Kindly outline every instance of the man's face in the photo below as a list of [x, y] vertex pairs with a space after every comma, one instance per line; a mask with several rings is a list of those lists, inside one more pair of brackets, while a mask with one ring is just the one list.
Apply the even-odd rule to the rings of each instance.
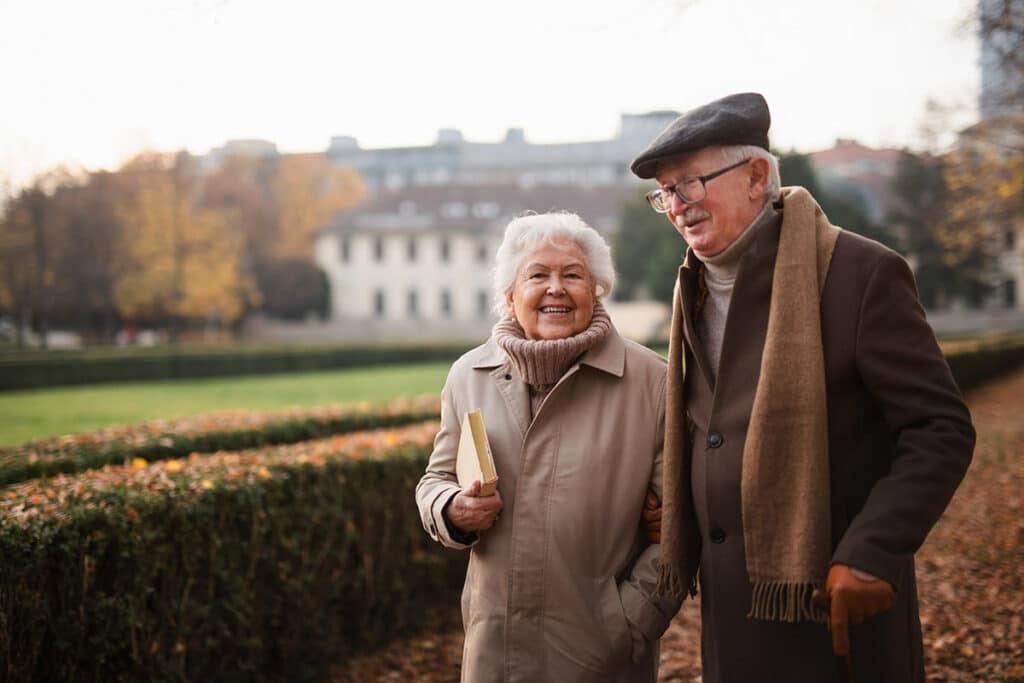
[[[759, 183], [751, 177], [754, 172], [753, 161], [706, 182], [706, 198], [693, 204], [686, 204], [673, 194], [666, 216], [698, 256], [703, 257], [713, 256], [723, 251], [739, 237], [757, 214], [763, 204], [764, 179]], [[693, 153], [658, 163], [656, 179], [662, 188], [673, 186], [687, 176], [704, 176], [728, 165], [718, 147], [708, 147]]]

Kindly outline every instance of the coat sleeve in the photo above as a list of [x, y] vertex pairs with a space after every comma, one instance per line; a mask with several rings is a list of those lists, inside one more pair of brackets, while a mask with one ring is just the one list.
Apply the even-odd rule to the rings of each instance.
[[913, 276], [905, 261], [896, 253], [887, 251], [879, 260], [868, 279], [860, 307], [855, 356], [857, 370], [873, 402], [880, 410], [892, 439], [891, 461], [883, 474], [871, 486], [863, 507], [854, 515], [833, 556], [833, 562], [853, 566], [889, 581], [894, 586], [900, 585], [900, 573], [944, 511], [965, 474], [972, 457], [975, 435], [969, 414], [919, 302]]
[[[632, 661], [639, 661], [647, 648], [661, 637], [681, 605], [681, 600], [657, 596], [656, 590], [659, 573], [660, 544], [652, 544], [645, 548], [634, 563], [629, 576], [619, 584], [619, 593], [625, 615], [630, 626], [632, 638]], [[654, 446], [656, 451], [649, 486], [661, 501], [662, 495], [662, 475], [664, 432], [665, 376], [663, 375], [658, 391], [658, 418], [655, 430]]]
[[442, 512], [448, 503], [460, 490], [456, 475], [456, 458], [461, 428], [451, 389], [453, 382], [451, 372], [441, 394], [441, 423], [425, 473], [416, 487], [416, 500], [423, 526], [432, 539], [449, 548], [466, 549], [480, 540], [478, 534], [464, 534], [462, 540], [469, 540], [469, 544], [453, 537]]

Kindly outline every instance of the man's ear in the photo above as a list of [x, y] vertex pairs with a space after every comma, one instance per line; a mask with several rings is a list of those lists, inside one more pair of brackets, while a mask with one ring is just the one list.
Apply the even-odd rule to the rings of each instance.
[[760, 157], [753, 157], [750, 162], [751, 169], [748, 193], [750, 199], [758, 199], [763, 197], [767, 186], [769, 173], [769, 165], [768, 161]]

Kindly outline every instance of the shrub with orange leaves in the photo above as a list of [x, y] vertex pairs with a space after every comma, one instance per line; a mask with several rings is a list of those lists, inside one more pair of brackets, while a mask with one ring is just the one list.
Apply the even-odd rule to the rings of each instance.
[[465, 572], [465, 555], [441, 551], [423, 531], [413, 504], [413, 490], [425, 466], [437, 426], [436, 422], [395, 429], [355, 433], [295, 444], [146, 463], [134, 462], [12, 485], [0, 499], [0, 666], [6, 681], [101, 679], [119, 680], [320, 681], [329, 665], [421, 624], [431, 605], [452, 604]]

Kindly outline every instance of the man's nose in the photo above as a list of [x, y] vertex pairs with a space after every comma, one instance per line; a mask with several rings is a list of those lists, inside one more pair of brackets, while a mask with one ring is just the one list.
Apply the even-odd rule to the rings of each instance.
[[672, 191], [670, 197], [668, 206], [670, 214], [677, 215], [682, 215], [686, 210], [689, 205], [681, 200], [678, 192]]

